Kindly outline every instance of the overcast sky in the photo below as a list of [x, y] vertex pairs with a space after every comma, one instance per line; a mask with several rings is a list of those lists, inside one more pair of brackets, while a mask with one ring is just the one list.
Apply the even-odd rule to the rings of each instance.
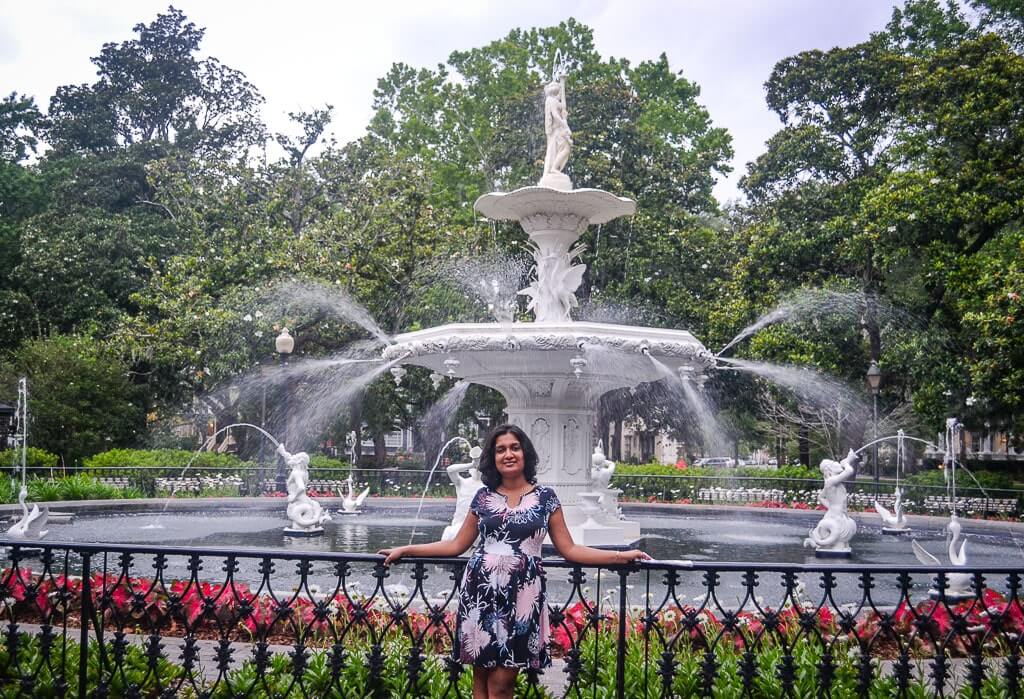
[[[781, 123], [764, 105], [763, 85], [776, 61], [804, 50], [853, 45], [884, 26], [891, 14], [893, 0], [509, 0], [427, 0], [360, 2], [177, 0], [172, 3], [206, 31], [202, 51], [245, 73], [267, 99], [263, 114], [271, 129], [284, 129], [289, 111], [335, 105], [334, 132], [342, 142], [360, 137], [368, 121], [374, 85], [394, 61], [433, 68], [453, 50], [478, 47], [504, 36], [510, 29], [553, 25], [571, 16], [593, 28], [598, 52], [639, 62], [666, 52], [672, 68], [701, 85], [701, 98], [716, 126], [726, 127], [734, 138], [734, 172], [715, 187], [721, 201], [737, 197], [736, 181]], [[132, 25], [153, 20], [169, 3], [165, 0], [0, 0], [0, 91], [33, 95], [44, 110], [58, 85], [95, 81], [95, 69], [89, 60], [105, 42], [132, 39]]]

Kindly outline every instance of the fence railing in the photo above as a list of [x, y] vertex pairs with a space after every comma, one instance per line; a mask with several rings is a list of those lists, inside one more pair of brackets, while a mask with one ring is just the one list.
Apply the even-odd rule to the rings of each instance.
[[[710, 476], [621, 474], [614, 477], [613, 485], [621, 489], [625, 500], [732, 504], [801, 502], [814, 505], [821, 480], [807, 479], [739, 476]], [[184, 474], [182, 468], [141, 466], [94, 469], [84, 471], [111, 485], [135, 487], [150, 496], [223, 495], [257, 495], [274, 491], [276, 487], [276, 466], [191, 467]], [[372, 494], [380, 496], [413, 496], [422, 493], [430, 478], [428, 496], [454, 496], [451, 483], [441, 468], [434, 472], [416, 469], [314, 468], [311, 472], [310, 488], [322, 494], [340, 494], [350, 473], [358, 489], [370, 487]], [[957, 508], [961, 515], [995, 515], [1018, 516], [1024, 513], [1024, 490], [986, 489], [957, 484]], [[908, 484], [904, 482], [901, 486], [905, 511], [913, 513], [949, 513], [949, 497], [944, 486]], [[892, 505], [895, 482], [861, 479], [849, 485], [852, 507], [870, 508], [875, 500], [887, 505]]]
[[[350, 697], [470, 697], [470, 672], [453, 658], [460, 577], [466, 559], [405, 559], [386, 569], [380, 555], [39, 542], [35, 553], [21, 541], [0, 541], [10, 548], [0, 576], [0, 615], [7, 622], [0, 651], [0, 694], [62, 696]], [[688, 562], [663, 562], [589, 570], [558, 560], [543, 561], [551, 592], [546, 600], [551, 628], [546, 644], [556, 663], [545, 671], [524, 672], [516, 696], [627, 697], [752, 696], [1020, 696], [1024, 623], [1020, 566], [972, 568]], [[951, 575], [969, 575], [971, 593], [956, 598], [946, 592]], [[176, 580], [166, 572], [184, 565], [187, 572]]]

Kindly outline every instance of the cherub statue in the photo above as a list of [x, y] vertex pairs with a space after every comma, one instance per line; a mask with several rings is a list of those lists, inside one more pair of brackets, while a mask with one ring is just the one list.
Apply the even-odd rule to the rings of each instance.
[[622, 491], [610, 487], [610, 482], [616, 467], [615, 462], [607, 459], [603, 451], [603, 446], [600, 441], [595, 448], [591, 457], [590, 484], [590, 491], [600, 494], [601, 520], [607, 523], [611, 523], [622, 518], [621, 512], [618, 505], [618, 496]]
[[286, 513], [293, 525], [285, 530], [300, 533], [313, 533], [322, 530], [322, 524], [332, 519], [317, 502], [306, 495], [309, 477], [309, 455], [303, 451], [293, 455], [288, 452], [283, 444], [277, 446], [277, 453], [281, 455], [290, 470], [286, 483], [288, 504]]
[[592, 458], [591, 470], [592, 486], [595, 491], [604, 491], [608, 489], [616, 467], [615, 462], [606, 459], [603, 449], [603, 445], [599, 443], [595, 448]]
[[804, 545], [815, 549], [823, 555], [848, 555], [851, 551], [849, 543], [857, 529], [856, 523], [847, 513], [847, 494], [845, 483], [855, 477], [860, 460], [859, 456], [851, 449], [846, 457], [840, 462], [829, 459], [821, 460], [820, 469], [824, 477], [824, 483], [818, 497], [818, 502], [827, 508], [826, 513], [806, 539]]
[[479, 466], [482, 450], [478, 445], [470, 450], [470, 462], [453, 464], [447, 467], [446, 471], [456, 490], [457, 500], [455, 512], [450, 525], [446, 527], [442, 534], [442, 541], [452, 540], [460, 530], [467, 515], [473, 498], [483, 485], [479, 470]]

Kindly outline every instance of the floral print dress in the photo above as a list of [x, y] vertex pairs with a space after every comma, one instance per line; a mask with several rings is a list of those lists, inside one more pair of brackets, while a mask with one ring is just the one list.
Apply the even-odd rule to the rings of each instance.
[[467, 563], [462, 580], [457, 621], [456, 654], [461, 662], [484, 668], [498, 667], [540, 669], [551, 665], [547, 649], [549, 633], [544, 574], [541, 564], [541, 552], [550, 515], [561, 506], [553, 489], [543, 486], [537, 486], [522, 496], [517, 506], [510, 508], [504, 495], [485, 487], [476, 492], [469, 509], [479, 517], [479, 538], [477, 547]]

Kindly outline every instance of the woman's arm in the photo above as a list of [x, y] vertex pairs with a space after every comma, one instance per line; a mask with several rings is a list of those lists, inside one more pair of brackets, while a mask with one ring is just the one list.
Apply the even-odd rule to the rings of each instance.
[[650, 556], [641, 550], [613, 551], [603, 550], [575, 544], [565, 522], [564, 516], [561, 506], [549, 516], [548, 529], [551, 540], [560, 555], [567, 561], [578, 564], [604, 566], [622, 564], [635, 560], [650, 560]]
[[462, 526], [458, 533], [451, 541], [439, 541], [426, 544], [411, 545], [379, 550], [378, 554], [386, 556], [384, 564], [387, 565], [405, 556], [418, 557], [452, 557], [461, 555], [473, 544], [477, 537], [479, 517], [471, 511], [466, 516]]

